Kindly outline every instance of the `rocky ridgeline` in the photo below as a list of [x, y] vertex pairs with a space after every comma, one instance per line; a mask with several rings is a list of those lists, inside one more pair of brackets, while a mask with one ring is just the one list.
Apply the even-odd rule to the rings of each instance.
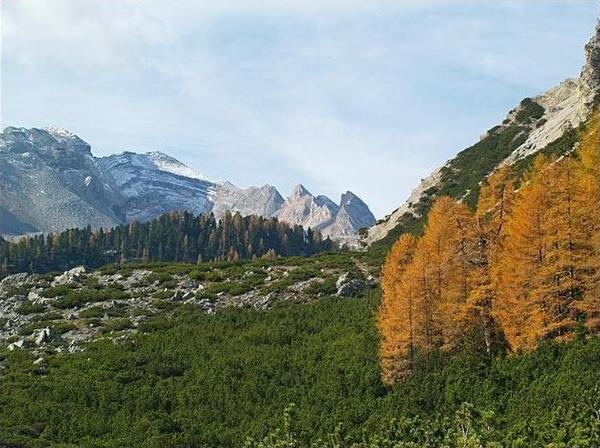
[[[542, 94], [531, 98], [527, 98], [509, 112], [505, 120], [482, 135], [481, 142], [486, 140], [493, 142], [494, 138], [500, 138], [503, 131], [518, 128], [520, 132], [511, 139], [506, 138], [506, 134], [501, 137], [506, 141], [501, 145], [490, 144], [485, 146], [487, 152], [479, 154], [475, 159], [493, 158], [498, 153], [510, 148], [510, 153], [504, 155], [490, 168], [474, 174], [474, 167], [469, 165], [465, 177], [479, 177], [479, 181], [483, 181], [491, 171], [499, 166], [512, 164], [545, 150], [571, 130], [576, 129], [586, 121], [600, 101], [600, 20], [593, 35], [585, 47], [584, 56], [584, 64], [579, 77], [566, 80]], [[467, 154], [482, 150], [483, 146], [476, 144], [460, 153], [421, 181], [412, 192], [409, 197], [400, 207], [368, 229], [363, 238], [363, 244], [370, 245], [381, 240], [398, 228], [402, 229], [406, 222], [424, 217], [423, 206], [432, 200], [432, 192], [445, 191], [448, 195], [448, 187], [457, 183], [457, 176], [446, 176], [460, 171], [459, 160]], [[468, 195], [470, 190], [455, 191], [453, 197], [460, 199], [462, 194]], [[531, 108], [540, 112], [531, 115]], [[519, 142], [512, 148], [513, 142]]]
[[324, 196], [313, 197], [304, 187], [297, 187], [303, 194], [290, 196], [285, 201], [274, 186], [240, 188], [229, 182], [217, 182], [206, 179], [202, 174], [160, 151], [141, 154], [130, 152], [99, 158], [93, 156], [90, 145], [72, 133], [57, 129], [31, 129], [8, 127], [0, 135], [0, 234], [15, 236], [28, 233], [60, 231], [67, 228], [91, 226], [108, 228], [135, 220], [145, 222], [169, 212], [185, 210], [195, 214], [212, 213], [219, 219], [227, 212], [261, 216], [266, 218], [277, 217], [286, 223], [320, 230], [322, 234], [343, 243], [351, 244], [357, 242], [359, 230], [374, 223], [375, 219], [366, 204], [351, 192], [344, 193], [338, 205]]
[[19, 273], [5, 278], [0, 285], [0, 345], [12, 350], [29, 349], [41, 355], [48, 352], [72, 352], [82, 350], [82, 342], [100, 338], [122, 338], [139, 331], [147, 319], [160, 314], [168, 314], [180, 305], [195, 306], [207, 313], [214, 313], [225, 307], [244, 307], [263, 310], [276, 302], [286, 301], [307, 302], [323, 296], [351, 297], [361, 295], [378, 281], [360, 269], [349, 271], [338, 268], [317, 269], [291, 265], [262, 266], [249, 265], [201, 270], [191, 266], [184, 267], [181, 273], [168, 274], [169, 267], [156, 269], [108, 268], [87, 272], [82, 266], [57, 275]]

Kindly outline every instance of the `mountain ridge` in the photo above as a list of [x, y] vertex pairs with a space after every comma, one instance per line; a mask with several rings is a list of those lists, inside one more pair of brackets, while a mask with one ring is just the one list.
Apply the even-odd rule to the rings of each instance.
[[386, 248], [402, 233], [408, 231], [419, 232], [424, 223], [424, 218], [435, 197], [447, 195], [472, 205], [476, 201], [479, 185], [493, 170], [503, 165], [514, 165], [531, 159], [537, 152], [559, 155], [573, 148], [568, 144], [574, 141], [573, 134], [588, 118], [600, 99], [600, 21], [598, 21], [594, 34], [584, 49], [584, 64], [578, 78], [565, 80], [542, 94], [531, 98], [526, 98], [508, 113], [504, 121], [483, 134], [480, 141], [462, 151], [424, 178], [413, 190], [406, 201], [390, 214], [380, 220], [362, 235], [361, 244], [365, 246], [379, 245]]
[[[366, 205], [351, 211], [362, 215], [343, 219], [344, 225], [328, 228], [333, 223], [341, 207], [325, 196], [313, 196], [304, 186], [285, 200], [276, 188], [269, 185], [241, 188], [228, 181], [216, 182], [169, 155], [158, 151], [141, 153], [127, 151], [102, 157], [94, 157], [90, 145], [70, 131], [55, 128], [33, 129], [7, 127], [0, 138], [0, 234], [15, 235], [27, 233], [60, 231], [70, 227], [110, 227], [135, 220], [145, 222], [166, 212], [186, 210], [195, 214], [212, 213], [221, 218], [227, 211], [244, 215], [254, 214], [268, 218], [275, 217], [289, 224], [318, 229], [326, 236], [344, 243], [356, 243], [360, 224], [369, 225], [376, 221]], [[305, 202], [313, 204], [305, 209]]]

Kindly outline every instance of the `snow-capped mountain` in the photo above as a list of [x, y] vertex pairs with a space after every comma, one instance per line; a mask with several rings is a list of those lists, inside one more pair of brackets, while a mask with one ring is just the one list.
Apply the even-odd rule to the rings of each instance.
[[187, 210], [196, 214], [208, 212], [213, 208], [209, 196], [214, 187], [213, 183], [202, 179], [201, 175], [175, 159], [165, 154], [154, 152], [139, 154], [131, 152], [124, 153], [96, 159], [98, 165], [103, 172], [113, 177], [116, 187], [126, 199], [126, 220], [147, 221], [161, 214], [171, 211]]
[[218, 218], [228, 211], [278, 218], [285, 222], [319, 229], [327, 236], [345, 242], [356, 241], [359, 228], [371, 225], [375, 220], [367, 206], [350, 192], [342, 196], [342, 202], [339, 206], [325, 196], [313, 196], [300, 185], [286, 201], [274, 186], [240, 188], [229, 182], [213, 182], [198, 171], [161, 152], [136, 153], [128, 152], [97, 158], [92, 155], [90, 145], [72, 133], [58, 129], [29, 129], [8, 127], [0, 136], [0, 234], [13, 235], [34, 232], [48, 232], [73, 227], [108, 227], [134, 220], [146, 221], [167, 212], [187, 210], [195, 214], [213, 212]]
[[0, 234], [17, 234], [39, 231], [46, 232], [88, 225], [111, 227], [125, 220], [124, 199], [120, 192], [114, 185], [112, 179], [99, 170], [91, 153], [89, 145], [78, 137], [64, 130], [52, 129], [28, 129], [9, 127], [0, 135]]

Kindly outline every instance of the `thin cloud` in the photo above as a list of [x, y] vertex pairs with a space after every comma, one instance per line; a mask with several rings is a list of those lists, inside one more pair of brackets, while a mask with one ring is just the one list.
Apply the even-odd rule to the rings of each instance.
[[357, 192], [380, 217], [397, 207], [429, 171], [478, 138], [524, 96], [537, 94], [580, 69], [583, 45], [593, 29], [597, 6], [594, 0], [548, 2], [449, 0], [416, 1], [269, 0], [205, 1], [121, 0], [2, 0], [3, 125], [68, 127], [90, 142], [97, 153], [156, 150], [168, 152], [215, 178], [230, 180], [241, 185], [271, 183], [288, 193], [300, 181], [316, 192], [336, 197], [347, 188]]

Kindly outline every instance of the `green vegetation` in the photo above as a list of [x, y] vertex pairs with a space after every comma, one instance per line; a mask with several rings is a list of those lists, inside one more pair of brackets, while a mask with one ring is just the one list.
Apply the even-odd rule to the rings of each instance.
[[27, 300], [18, 307], [16, 311], [20, 314], [24, 315], [29, 314], [43, 313], [47, 310], [44, 305]]
[[[129, 298], [129, 294], [121, 289], [113, 287], [107, 287], [100, 290], [94, 289], [83, 289], [81, 290], [67, 289], [63, 296], [58, 298], [53, 304], [56, 308], [65, 309], [79, 307], [87, 303], [94, 302], [118, 300], [124, 300]], [[53, 294], [57, 291], [53, 291], [51, 293]]]
[[231, 261], [264, 257], [270, 260], [282, 256], [306, 256], [333, 249], [334, 245], [329, 239], [323, 239], [320, 232], [279, 222], [276, 218], [267, 218], [227, 213], [220, 219], [216, 219], [213, 214], [195, 216], [187, 212], [166, 213], [148, 222], [141, 223], [136, 221], [115, 227], [109, 230], [101, 229], [94, 230], [90, 227], [66, 230], [59, 233], [24, 237], [15, 242], [0, 239], [0, 279], [13, 272], [46, 272], [50, 270], [66, 270], [79, 265], [95, 268], [110, 263], [122, 264], [131, 261], [144, 263], [155, 262], [176, 262], [199, 263], [206, 260], [219, 261]]
[[[118, 341], [102, 340], [87, 344], [83, 353], [49, 355], [46, 366], [34, 365], [35, 356], [23, 351], [3, 352], [0, 356], [5, 367], [0, 392], [0, 443], [13, 447], [110, 447], [241, 446], [248, 436], [258, 441], [249, 444], [255, 447], [308, 447], [311, 442], [322, 441], [319, 446], [338, 447], [416, 447], [426, 446], [597, 447], [600, 426], [593, 414], [600, 342], [596, 339], [582, 339], [569, 343], [545, 343], [531, 355], [491, 358], [468, 345], [452, 356], [437, 354], [423, 360], [413, 377], [389, 391], [381, 383], [377, 355], [378, 339], [373, 319], [379, 298], [371, 292], [367, 298], [321, 300], [301, 305], [282, 304], [266, 311], [230, 309], [209, 316], [190, 305], [177, 305], [169, 314], [149, 317], [138, 326], [140, 333]], [[132, 322], [120, 318], [103, 332], [127, 330]], [[283, 415], [287, 415], [285, 426], [277, 431]]]
[[[502, 127], [498, 126], [489, 130], [486, 136], [476, 144], [460, 152], [442, 171], [441, 186], [428, 189], [414, 208], [417, 216], [408, 213], [401, 217], [397, 226], [390, 231], [387, 236], [371, 245], [370, 252], [372, 257], [381, 262], [391, 245], [404, 233], [421, 234], [423, 230], [426, 216], [436, 198], [442, 196], [449, 196], [455, 199], [461, 199], [473, 209], [478, 200], [480, 184], [502, 160], [506, 158], [526, 140], [531, 130], [542, 123], [543, 107], [531, 99], [527, 98], [522, 101], [513, 123], [506, 122]], [[521, 177], [532, 164], [537, 154], [541, 154], [552, 157], [559, 157], [571, 151], [578, 140], [584, 125], [579, 128], [567, 130], [563, 135], [533, 155], [525, 157], [514, 164], [513, 168], [517, 177]]]

